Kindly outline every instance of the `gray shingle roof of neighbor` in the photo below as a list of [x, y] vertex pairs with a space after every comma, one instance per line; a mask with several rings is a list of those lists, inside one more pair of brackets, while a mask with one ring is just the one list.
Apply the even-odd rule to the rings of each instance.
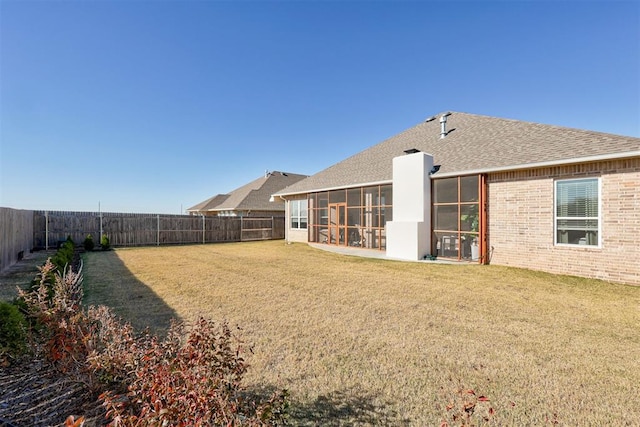
[[226, 194], [218, 194], [186, 210], [192, 212], [214, 211], [247, 210], [284, 211], [284, 205], [282, 201], [277, 199], [273, 202], [269, 201], [273, 194], [307, 177], [307, 175], [303, 175], [277, 171], [272, 171], [257, 179]]
[[599, 159], [640, 156], [640, 138], [616, 135], [598, 132], [457, 112], [453, 112], [447, 118], [445, 138], [441, 138], [441, 127], [439, 120], [443, 113], [350, 157], [277, 193], [281, 195], [286, 195], [392, 181], [392, 158], [406, 154], [405, 150], [416, 149], [434, 156], [434, 164], [441, 165], [438, 176], [446, 176], [520, 169], [546, 165], [571, 163]]
[[217, 206], [230, 196], [227, 194], [218, 194], [204, 201], [197, 204], [192, 207], [187, 209], [187, 211], [205, 211], [212, 207]]

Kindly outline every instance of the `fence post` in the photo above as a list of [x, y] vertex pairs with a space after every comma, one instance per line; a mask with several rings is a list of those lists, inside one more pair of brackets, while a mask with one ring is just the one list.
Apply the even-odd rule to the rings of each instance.
[[157, 218], [157, 246], [161, 245], [160, 244], [160, 216], [158, 213]]
[[273, 241], [274, 237], [274, 216], [272, 216], [271, 219], [271, 238]]
[[206, 215], [202, 214], [202, 243], [204, 244], [206, 243], [205, 234], [205, 216]]
[[45, 211], [45, 250], [48, 250], [49, 242], [48, 220], [48, 211]]

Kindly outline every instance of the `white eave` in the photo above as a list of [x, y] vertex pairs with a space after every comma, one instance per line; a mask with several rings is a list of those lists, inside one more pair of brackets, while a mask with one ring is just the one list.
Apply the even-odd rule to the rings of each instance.
[[[438, 173], [432, 177], [435, 179], [465, 175], [482, 174], [489, 173], [504, 172], [527, 169], [532, 169], [573, 164], [630, 158], [640, 157], [640, 151], [629, 152], [592, 156], [574, 158], [550, 161], [531, 163], [502, 167], [487, 168], [443, 173]], [[345, 185], [330, 187], [325, 187], [296, 192], [284, 193], [277, 193], [272, 196], [283, 198], [283, 197], [335, 190], [376, 185], [390, 184], [393, 180], [385, 180], [381, 181], [362, 183], [354, 183]]]
[[575, 158], [549, 161], [532, 163], [503, 167], [487, 168], [443, 173], [439, 173], [433, 178], [443, 178], [464, 175], [480, 174], [511, 171], [527, 169], [533, 169], [547, 167], [584, 163], [613, 160], [628, 158], [640, 157], [640, 151], [631, 151], [633, 152], [618, 153], [602, 155]]

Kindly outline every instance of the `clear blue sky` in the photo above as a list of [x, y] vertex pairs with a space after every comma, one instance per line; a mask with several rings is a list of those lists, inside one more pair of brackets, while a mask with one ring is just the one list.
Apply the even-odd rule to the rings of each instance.
[[217, 193], [225, 193], [261, 176], [266, 169], [312, 174], [421, 122], [426, 117], [449, 110], [602, 131], [640, 137], [640, 2], [636, 1], [414, 1], [257, 1], [0, 1], [0, 187], [0, 206], [28, 209], [81, 210], [123, 212], [177, 213]]

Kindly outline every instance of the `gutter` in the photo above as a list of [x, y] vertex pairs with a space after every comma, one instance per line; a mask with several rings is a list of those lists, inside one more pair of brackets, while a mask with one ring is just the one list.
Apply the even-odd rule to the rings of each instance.
[[542, 162], [523, 164], [505, 167], [486, 168], [463, 171], [440, 173], [437, 174], [437, 178], [444, 177], [442, 178], [465, 175], [480, 174], [498, 172], [505, 172], [526, 169], [531, 169], [554, 166], [560, 166], [572, 164], [592, 162], [629, 158], [640, 157], [640, 151], [633, 151], [631, 152], [592, 156]]

